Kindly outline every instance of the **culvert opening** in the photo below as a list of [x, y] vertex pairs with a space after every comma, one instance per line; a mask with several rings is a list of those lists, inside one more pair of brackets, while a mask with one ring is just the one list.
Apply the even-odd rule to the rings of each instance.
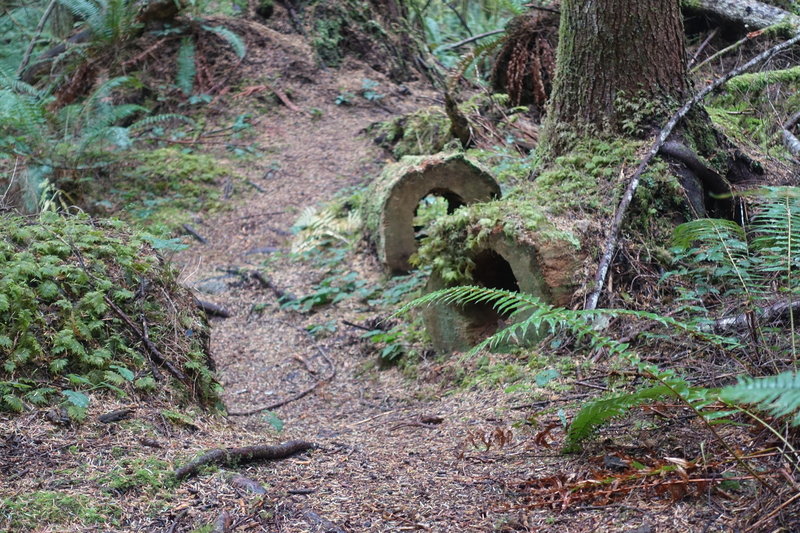
[[[486, 250], [481, 252], [473, 258], [475, 265], [472, 276], [473, 276], [473, 284], [489, 288], [502, 289], [515, 292], [520, 292], [519, 285], [510, 264], [498, 253], [493, 250]], [[462, 312], [469, 323], [470, 336], [477, 341], [482, 340], [497, 331], [510, 317], [510, 313], [499, 313], [489, 304], [470, 304], [462, 308]]]
[[427, 228], [437, 219], [447, 214], [451, 214], [457, 209], [465, 205], [465, 203], [461, 197], [451, 191], [445, 190], [432, 190], [418, 202], [414, 212], [413, 223], [414, 237], [418, 241], [427, 235]]

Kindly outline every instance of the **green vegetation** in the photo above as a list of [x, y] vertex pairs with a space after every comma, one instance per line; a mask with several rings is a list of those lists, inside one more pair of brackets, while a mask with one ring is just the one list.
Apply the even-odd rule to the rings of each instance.
[[[544, 330], [553, 336], [567, 331], [589, 350], [603, 349], [611, 357], [630, 367], [653, 384], [649, 386], [640, 385], [632, 392], [614, 393], [586, 404], [569, 425], [566, 448], [572, 450], [610, 420], [628, 413], [632, 408], [655, 399], [672, 398], [683, 402], [710, 426], [738, 412], [713, 407], [719, 401], [754, 403], [776, 416], [792, 415], [794, 423], [800, 423], [800, 392], [797, 374], [787, 373], [760, 379], [744, 376], [738, 385], [726, 388], [722, 395], [718, 389], [698, 387], [672, 369], [663, 369], [642, 359], [628, 343], [615, 340], [595, 328], [601, 317], [649, 321], [665, 329], [668, 335], [693, 337], [697, 343], [715, 347], [738, 361], [747, 341], [712, 334], [704, 313], [697, 314], [722, 298], [729, 311], [731, 298], [738, 299], [741, 306], [767, 321], [771, 318], [764, 314], [776, 296], [792, 303], [800, 293], [800, 284], [796, 275], [798, 256], [794, 252], [800, 245], [800, 197], [794, 188], [762, 190], [755, 198], [758, 208], [747, 232], [733, 222], [708, 219], [696, 220], [679, 226], [675, 232], [676, 256], [686, 267], [673, 275], [693, 277], [689, 287], [719, 287], [718, 291], [697, 293], [684, 318], [669, 317], [657, 313], [621, 309], [573, 310], [554, 307], [533, 296], [496, 289], [460, 286], [427, 294], [404, 307], [402, 311], [435, 303], [461, 304], [490, 304], [513, 323], [472, 349], [471, 354], [525, 337], [529, 330]], [[760, 348], [773, 351], [772, 362], [794, 363], [797, 359], [797, 332], [790, 312], [788, 339], [784, 331], [768, 332], [756, 323], [758, 341]]]
[[109, 528], [115, 529], [118, 524], [117, 520], [122, 514], [122, 509], [115, 504], [108, 502], [101, 502], [83, 495], [70, 495], [62, 492], [48, 491], [38, 491], [0, 499], [0, 506], [3, 510], [3, 516], [0, 520], [0, 526], [5, 525], [15, 531], [32, 531], [40, 528], [42, 524], [61, 524], [82, 527], [100, 526], [104, 529]]
[[[217, 402], [218, 387], [209, 369], [203, 338], [207, 334], [204, 316], [195, 309], [191, 296], [177, 284], [174, 274], [157, 256], [148, 241], [163, 245], [172, 244], [143, 235], [130, 234], [119, 222], [93, 221], [85, 217], [65, 218], [47, 212], [38, 220], [6, 216], [0, 219], [0, 263], [3, 276], [0, 280], [0, 362], [0, 409], [19, 412], [35, 407], [60, 403], [73, 419], [83, 419], [94, 395], [186, 398], [211, 406]], [[115, 308], [137, 322], [137, 328], [148, 327], [150, 340], [157, 346], [170, 345], [170, 352], [179, 357], [171, 362], [187, 376], [181, 380], [153, 375], [147, 349]], [[168, 315], [165, 297], [176, 304], [175, 316]], [[155, 379], [170, 380], [157, 387]]]

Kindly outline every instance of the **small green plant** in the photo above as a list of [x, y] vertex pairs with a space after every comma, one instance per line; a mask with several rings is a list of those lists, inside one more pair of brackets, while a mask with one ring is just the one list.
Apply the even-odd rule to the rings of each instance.
[[384, 98], [384, 95], [377, 92], [377, 90], [379, 83], [375, 81], [365, 77], [362, 81], [362, 85], [361, 96], [365, 99], [370, 102], [376, 102]]
[[348, 106], [352, 105], [354, 100], [356, 97], [352, 92], [346, 91], [341, 91], [337, 96], [334, 103], [338, 106]]

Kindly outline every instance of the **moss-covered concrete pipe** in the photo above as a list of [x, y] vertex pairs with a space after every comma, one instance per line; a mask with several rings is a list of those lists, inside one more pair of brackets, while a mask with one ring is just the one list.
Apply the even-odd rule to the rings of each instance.
[[442, 196], [447, 200], [449, 213], [462, 205], [491, 200], [500, 196], [500, 187], [491, 175], [477, 164], [465, 157], [463, 153], [442, 153], [430, 156], [409, 156], [402, 158], [400, 162], [387, 165], [381, 175], [371, 186], [366, 207], [366, 226], [370, 238], [375, 244], [379, 260], [391, 273], [402, 273], [410, 270], [409, 258], [417, 251], [413, 221], [420, 200], [431, 194]]
[[[573, 243], [565, 240], [550, 239], [542, 246], [525, 239], [518, 239], [503, 233], [494, 233], [467, 253], [473, 265], [470, 281], [464, 283], [527, 293], [538, 297], [546, 302], [558, 305], [567, 305], [573, 295], [575, 287], [573, 280], [581, 263]], [[424, 323], [436, 351], [442, 353], [468, 350], [499, 329], [509, 318], [498, 313], [488, 304], [471, 304], [466, 306], [438, 304], [427, 307], [423, 312]], [[425, 289], [428, 293], [462, 283], [447, 282], [434, 270]], [[540, 333], [530, 330], [525, 341], [536, 341]]]

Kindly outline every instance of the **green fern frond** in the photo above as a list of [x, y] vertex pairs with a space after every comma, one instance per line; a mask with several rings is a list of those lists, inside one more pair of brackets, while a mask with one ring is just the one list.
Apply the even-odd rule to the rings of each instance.
[[800, 425], [800, 373], [787, 372], [772, 376], [761, 378], [742, 377], [736, 385], [724, 388], [721, 394], [723, 400], [733, 403], [755, 404], [758, 408], [777, 417], [786, 416], [792, 416], [792, 425]]
[[241, 37], [229, 29], [222, 26], [211, 26], [203, 25], [202, 28], [217, 35], [228, 43], [240, 59], [245, 57], [246, 53], [246, 46]]
[[498, 47], [505, 43], [508, 34], [501, 34], [497, 37], [494, 37], [486, 40], [482, 43], [476, 46], [469, 52], [462, 56], [454, 68], [454, 73], [449, 77], [452, 79], [457, 79], [461, 76], [464, 76], [467, 71], [472, 65], [476, 61], [492, 52]]
[[632, 393], [620, 394], [593, 401], [583, 407], [573, 419], [568, 428], [566, 450], [574, 450], [580, 442], [587, 439], [601, 426], [612, 419], [622, 416], [632, 409], [650, 401], [666, 397], [674, 396], [673, 390], [665, 385], [660, 385], [649, 388], [642, 389]]
[[192, 126], [197, 125], [194, 120], [187, 116], [179, 114], [169, 113], [171, 114], [164, 114], [149, 116], [139, 120], [130, 125], [129, 128], [131, 131], [135, 131], [147, 128], [163, 122], [176, 121], [184, 122]]
[[764, 258], [763, 270], [782, 273], [792, 288], [797, 283], [792, 281], [794, 272], [800, 265], [800, 189], [791, 187], [776, 187], [761, 190], [757, 200], [757, 212], [750, 225], [756, 235], [752, 245], [754, 250]]
[[176, 86], [182, 91], [184, 95], [189, 95], [193, 93], [194, 80], [196, 75], [195, 52], [195, 44], [191, 37], [185, 37], [182, 41], [178, 54], [177, 63]]
[[456, 286], [427, 294], [403, 306], [396, 314], [403, 314], [412, 309], [436, 304], [451, 305], [462, 305], [480, 303], [491, 305], [499, 313], [509, 316], [510, 320], [518, 320], [486, 339], [471, 350], [467, 355], [472, 355], [483, 349], [496, 347], [516, 338], [524, 338], [529, 331], [536, 331], [541, 335], [566, 330], [577, 336], [579, 340], [586, 340], [593, 349], [603, 348], [614, 354], [623, 354], [628, 348], [627, 344], [617, 342], [603, 335], [595, 329], [596, 319], [601, 316], [616, 318], [623, 317], [654, 321], [681, 334], [687, 334], [720, 348], [731, 348], [739, 345], [738, 340], [709, 333], [692, 323], [683, 322], [674, 318], [648, 312], [620, 309], [572, 310], [553, 306], [532, 295], [500, 289], [472, 286]]
[[747, 251], [745, 230], [738, 224], [732, 220], [704, 218], [695, 220], [679, 225], [675, 230], [673, 236], [673, 245], [682, 248], [690, 248], [698, 244], [716, 243], [720, 240], [728, 240], [734, 249]]
[[86, 21], [98, 18], [102, 15], [102, 8], [100, 3], [89, 0], [59, 0], [59, 3], [70, 11], [76, 18]]

